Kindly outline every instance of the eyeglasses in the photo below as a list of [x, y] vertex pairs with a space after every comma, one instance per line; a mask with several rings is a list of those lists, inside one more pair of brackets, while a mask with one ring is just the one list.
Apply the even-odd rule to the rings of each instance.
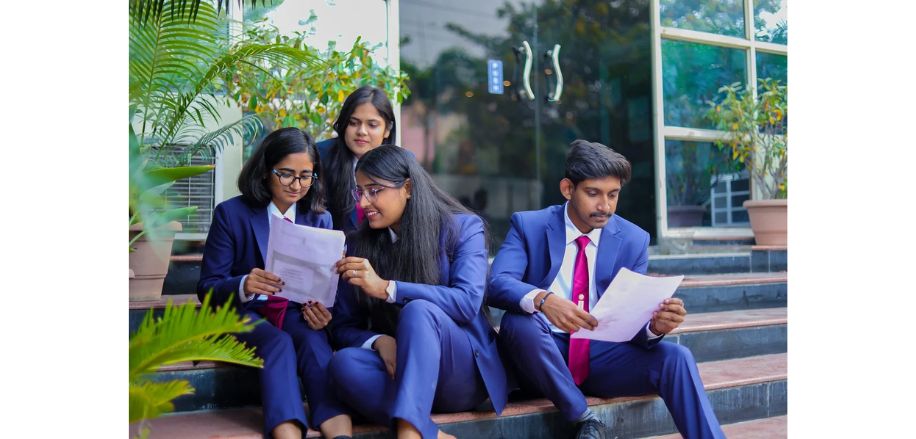
[[305, 176], [296, 176], [292, 174], [288, 173], [281, 172], [275, 169], [271, 173], [277, 176], [279, 181], [282, 186], [290, 186], [294, 181], [298, 180], [301, 187], [310, 187], [313, 182], [313, 179], [318, 179], [318, 173], [314, 171], [311, 175]]
[[364, 195], [370, 203], [376, 201], [379, 193], [386, 189], [396, 189], [401, 187], [405, 184], [406, 180], [394, 186], [387, 186], [376, 183], [367, 189], [357, 188], [352, 191], [352, 196], [358, 204]]

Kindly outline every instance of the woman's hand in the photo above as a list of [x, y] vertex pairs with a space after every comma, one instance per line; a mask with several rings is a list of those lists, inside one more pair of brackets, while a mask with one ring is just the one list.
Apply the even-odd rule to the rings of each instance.
[[278, 276], [272, 273], [259, 268], [253, 268], [249, 274], [245, 279], [243, 286], [243, 291], [246, 296], [250, 296], [253, 294], [262, 294], [271, 295], [281, 291], [284, 284]]
[[346, 257], [337, 262], [337, 272], [341, 274], [344, 280], [353, 285], [360, 287], [368, 295], [385, 301], [389, 296], [386, 291], [389, 281], [380, 278], [366, 258], [352, 257]]
[[327, 326], [332, 319], [332, 315], [325, 306], [318, 302], [311, 302], [302, 305], [301, 311], [302, 309], [303, 316], [309, 327], [314, 330], [320, 330]]
[[393, 337], [386, 335], [382, 335], [377, 338], [373, 344], [373, 348], [377, 351], [384, 363], [389, 376], [394, 379], [396, 368], [396, 341]]

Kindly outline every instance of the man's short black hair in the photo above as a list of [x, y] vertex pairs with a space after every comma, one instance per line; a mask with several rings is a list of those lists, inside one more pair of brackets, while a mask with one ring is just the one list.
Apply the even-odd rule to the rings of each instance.
[[609, 147], [599, 143], [579, 139], [572, 142], [566, 160], [565, 177], [571, 180], [576, 185], [582, 181], [587, 179], [602, 178], [610, 176], [617, 177], [622, 185], [629, 181], [631, 174], [631, 165], [626, 158]]

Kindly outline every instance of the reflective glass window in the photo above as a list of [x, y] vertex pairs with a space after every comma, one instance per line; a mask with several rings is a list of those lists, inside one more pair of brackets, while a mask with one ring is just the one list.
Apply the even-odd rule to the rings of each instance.
[[662, 26], [674, 27], [684, 29], [706, 32], [735, 37], [745, 37], [744, 13], [743, 0], [660, 0], [660, 16]]
[[736, 82], [746, 83], [746, 50], [735, 49], [671, 40], [662, 40], [662, 58], [664, 109], [665, 125], [711, 129], [715, 127], [705, 117], [709, 102], [715, 98], [719, 87]]
[[757, 77], [761, 79], [766, 78], [772, 78], [779, 79], [784, 85], [787, 84], [787, 56], [783, 55], [773, 54], [757, 51], [756, 54], [756, 63]]
[[787, 15], [786, 0], [756, 0], [754, 3], [754, 18], [755, 40], [781, 44], [787, 44], [788, 40], [787, 29]]

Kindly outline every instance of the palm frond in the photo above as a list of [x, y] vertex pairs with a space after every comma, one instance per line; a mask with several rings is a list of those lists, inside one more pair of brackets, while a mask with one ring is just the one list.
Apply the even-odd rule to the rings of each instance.
[[133, 380], [162, 366], [179, 362], [204, 360], [219, 361], [257, 367], [262, 367], [263, 361], [254, 355], [254, 348], [249, 348], [230, 335], [224, 334], [250, 331], [255, 327], [247, 318], [239, 316], [231, 306], [225, 305], [213, 310], [209, 305], [209, 294], [199, 308], [192, 302], [175, 307], [170, 299], [161, 318], [154, 319], [151, 312], [147, 314], [136, 333], [131, 337], [129, 345], [129, 377]]
[[[131, 20], [135, 22], [139, 25], [144, 25], [150, 20], [155, 21], [160, 19], [163, 13], [167, 13], [172, 17], [179, 19], [186, 19], [190, 22], [196, 19], [201, 4], [201, 0], [182, 1], [176, 6], [174, 2], [170, 2], [170, 7], [165, 9], [165, 0], [132, 0], [129, 7]], [[231, 0], [215, 0], [217, 12], [228, 11]], [[252, 8], [258, 4], [257, 0], [251, 0]], [[267, 4], [267, 0], [261, 0], [262, 6]], [[238, 5], [243, 5], [243, 0], [237, 0]]]
[[173, 380], [164, 382], [143, 381], [139, 382], [129, 382], [129, 423], [144, 419], [154, 418], [174, 410], [172, 400], [180, 396], [194, 394], [194, 389], [187, 380]]
[[177, 95], [172, 112], [172, 117], [164, 123], [161, 137], [164, 141], [173, 139], [180, 128], [188, 123], [193, 114], [189, 111], [195, 104], [205, 109], [206, 101], [199, 98], [201, 94], [228, 71], [233, 71], [242, 63], [251, 63], [277, 66], [304, 65], [318, 69], [323, 65], [322, 61], [313, 53], [283, 44], [260, 44], [248, 42], [243, 42], [236, 45], [227, 53], [212, 62], [209, 69], [199, 78], [193, 89]]

